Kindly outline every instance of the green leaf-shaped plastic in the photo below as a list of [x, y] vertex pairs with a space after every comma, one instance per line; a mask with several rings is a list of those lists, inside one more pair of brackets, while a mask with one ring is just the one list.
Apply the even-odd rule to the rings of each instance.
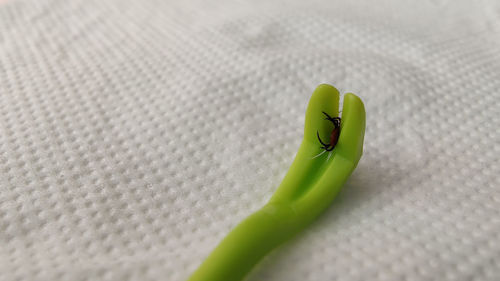
[[331, 152], [323, 152], [317, 137], [317, 132], [323, 140], [328, 140], [333, 127], [332, 123], [326, 120], [323, 111], [333, 117], [338, 116], [339, 98], [339, 91], [332, 86], [321, 84], [314, 92], [311, 98], [306, 112], [304, 138], [295, 159], [283, 181], [267, 204], [258, 211], [246, 218], [227, 235], [193, 274], [188, 281], [234, 281], [243, 279], [248, 272], [270, 251], [303, 229], [329, 206], [356, 166], [362, 154], [365, 128], [365, 111], [363, 103], [356, 95], [349, 93], [344, 96], [340, 134], [337, 144]]

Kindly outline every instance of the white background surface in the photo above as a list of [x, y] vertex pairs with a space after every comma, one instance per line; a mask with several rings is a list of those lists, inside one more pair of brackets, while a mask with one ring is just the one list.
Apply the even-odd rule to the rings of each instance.
[[500, 5], [498, 1], [365, 1], [245, 1], [77, 1], [19, 0], [0, 5], [0, 280], [185, 280], [235, 224], [265, 203], [285, 175], [301, 142], [305, 109], [312, 90], [320, 83], [332, 83], [342, 92], [354, 92], [363, 98], [368, 113], [364, 155], [354, 174], [329, 210], [303, 233], [271, 254], [254, 270], [248, 280], [500, 280], [500, 92]]

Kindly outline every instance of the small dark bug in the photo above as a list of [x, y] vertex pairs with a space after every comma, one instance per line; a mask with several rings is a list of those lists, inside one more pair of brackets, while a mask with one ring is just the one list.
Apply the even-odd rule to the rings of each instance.
[[334, 127], [330, 135], [330, 139], [328, 143], [323, 142], [320, 137], [318, 132], [317, 130], [317, 135], [319, 142], [324, 146], [320, 147], [326, 151], [332, 151], [335, 147], [338, 141], [339, 136], [340, 132], [340, 126], [341, 118], [339, 117], [332, 117], [325, 112], [322, 113], [325, 114], [326, 118], [325, 119], [330, 121], [333, 123]]

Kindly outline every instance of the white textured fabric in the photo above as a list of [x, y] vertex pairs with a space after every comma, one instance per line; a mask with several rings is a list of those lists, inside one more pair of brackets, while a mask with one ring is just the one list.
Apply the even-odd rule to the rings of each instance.
[[364, 154], [360, 164], [330, 209], [304, 232], [269, 255], [247, 278], [253, 280], [500, 280], [500, 3], [496, 1], [219, 1], [173, 1], [83, 0], [79, 1], [13, 0], [0, 6], [0, 280], [185, 280], [234, 225], [266, 203], [286, 173], [302, 140], [305, 107], [315, 86], [325, 82], [362, 96], [368, 112]]

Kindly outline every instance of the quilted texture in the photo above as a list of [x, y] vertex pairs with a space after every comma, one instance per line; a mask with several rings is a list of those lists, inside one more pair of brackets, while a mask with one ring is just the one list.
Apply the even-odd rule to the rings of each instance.
[[248, 281], [267, 280], [500, 280], [500, 5], [498, 1], [300, 1], [233, 1], [25, 0], [11, 0], [0, 5], [0, 280], [185, 280], [231, 228], [268, 200], [290, 166], [302, 138], [305, 107], [312, 91], [320, 83], [332, 83], [342, 92], [353, 92], [362, 97], [368, 112], [364, 154], [358, 167], [330, 209], [307, 230], [269, 255], [249, 276]]

